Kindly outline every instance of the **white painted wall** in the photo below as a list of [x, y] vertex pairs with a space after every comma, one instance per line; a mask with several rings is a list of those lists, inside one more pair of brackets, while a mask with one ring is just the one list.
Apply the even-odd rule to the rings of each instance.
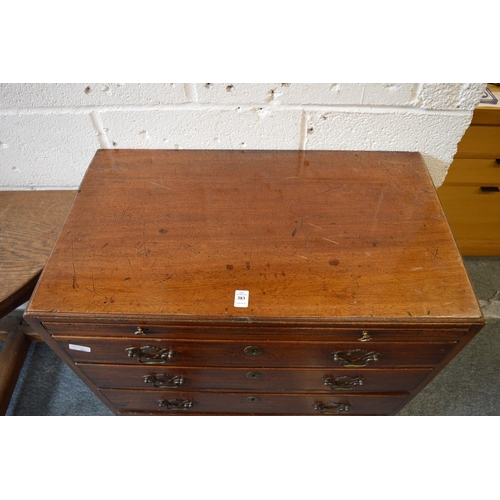
[[101, 148], [259, 149], [321, 149], [417, 151], [422, 153], [436, 186], [443, 182], [459, 141], [469, 124], [485, 85], [480, 83], [430, 84], [404, 83], [338, 84], [324, 83], [310, 84], [292, 83], [240, 84], [215, 83], [129, 84], [107, 83], [2, 83], [0, 87], [0, 189], [70, 189], [78, 186], [95, 151]]

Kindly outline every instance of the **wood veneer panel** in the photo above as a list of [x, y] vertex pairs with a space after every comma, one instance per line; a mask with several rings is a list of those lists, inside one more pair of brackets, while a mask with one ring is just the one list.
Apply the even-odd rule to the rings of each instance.
[[128, 349], [141, 350], [155, 354], [164, 351], [173, 351], [172, 356], [162, 361], [158, 358], [161, 365], [180, 364], [191, 366], [203, 365], [208, 366], [244, 366], [249, 367], [272, 366], [310, 366], [337, 367], [342, 365], [334, 360], [331, 353], [361, 350], [366, 354], [353, 354], [349, 358], [363, 356], [372, 352], [379, 354], [377, 361], [358, 361], [353, 364], [385, 367], [390, 366], [432, 366], [440, 362], [444, 357], [456, 344], [455, 342], [379, 342], [366, 345], [353, 342], [325, 342], [299, 341], [279, 342], [263, 341], [255, 346], [262, 349], [262, 354], [255, 356], [244, 355], [245, 348], [254, 345], [250, 342], [237, 340], [217, 341], [188, 340], [182, 341], [171, 341], [160, 339], [150, 339], [144, 342], [133, 339], [118, 339], [110, 340], [106, 338], [90, 337], [84, 338], [55, 336], [54, 338], [75, 362], [104, 362], [147, 365], [153, 358], [137, 354], [132, 357], [128, 356]]
[[[235, 414], [270, 414], [318, 415], [322, 413], [316, 409], [314, 405], [333, 403], [348, 405], [349, 409], [345, 411], [340, 411], [340, 415], [384, 415], [391, 414], [406, 398], [408, 394], [352, 395], [332, 395], [316, 394], [312, 395], [268, 394], [258, 394], [248, 393], [244, 394], [226, 393], [217, 394], [197, 392], [173, 391], [160, 394], [154, 391], [132, 391], [105, 389], [103, 393], [121, 412], [148, 411], [166, 414], [177, 414], [188, 415], [194, 413], [218, 414], [222, 413]], [[161, 400], [177, 400], [192, 401], [194, 406], [185, 410], [169, 410], [158, 405]], [[255, 401], [248, 398], [259, 398]]]
[[[201, 390], [252, 391], [323, 392], [329, 394], [368, 392], [402, 392], [411, 391], [430, 372], [430, 368], [407, 368], [387, 369], [369, 368], [354, 370], [337, 368], [305, 369], [259, 367], [255, 369], [243, 368], [219, 368], [172, 366], [164, 367], [86, 364], [78, 365], [100, 388], [133, 388], [154, 390], [155, 384], [157, 392], [162, 393], [168, 386], [168, 377], [182, 377], [183, 381], [178, 387], [182, 390]], [[334, 383], [326, 386], [325, 379], [333, 379]], [[359, 380], [362, 384], [352, 383], [352, 380]]]
[[[455, 318], [474, 318], [480, 321], [480, 312], [463, 266], [421, 156], [416, 153], [298, 151], [208, 151], [102, 150], [97, 153], [82, 183], [71, 212], [44, 272], [45, 276], [30, 307], [31, 312], [63, 311], [66, 316], [90, 320], [97, 317], [146, 317], [172, 321], [184, 320], [234, 322], [236, 318], [258, 321], [320, 322], [338, 319], [404, 319], [418, 321]], [[249, 308], [234, 308], [234, 290], [250, 290]]]

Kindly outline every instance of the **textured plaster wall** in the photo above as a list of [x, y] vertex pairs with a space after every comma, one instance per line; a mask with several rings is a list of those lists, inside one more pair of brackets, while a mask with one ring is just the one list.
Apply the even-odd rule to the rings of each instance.
[[108, 83], [0, 83], [0, 189], [55, 189], [77, 188], [96, 149], [100, 148], [265, 149], [325, 149], [417, 151], [422, 153], [436, 186], [443, 182], [459, 141], [469, 124], [485, 85], [480, 83], [429, 84], [355, 83], [263, 83], [259, 84], [200, 83], [130, 84]]

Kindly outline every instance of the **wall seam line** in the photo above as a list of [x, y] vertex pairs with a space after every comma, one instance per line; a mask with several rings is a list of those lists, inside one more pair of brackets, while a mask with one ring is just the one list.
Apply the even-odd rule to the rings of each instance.
[[307, 139], [307, 114], [306, 110], [303, 110], [302, 113], [300, 129], [300, 135], [299, 150], [304, 150], [306, 149]]
[[198, 102], [198, 94], [196, 86], [196, 84], [192, 83], [184, 83], [184, 91], [186, 98], [189, 102]]
[[419, 97], [423, 87], [424, 83], [415, 83], [414, 86], [412, 93], [412, 97], [410, 99], [410, 103], [415, 106], [417, 106]]
[[105, 130], [103, 126], [102, 121], [98, 112], [91, 112], [90, 117], [95, 130], [96, 130], [99, 143], [102, 149], [109, 149], [111, 146]]

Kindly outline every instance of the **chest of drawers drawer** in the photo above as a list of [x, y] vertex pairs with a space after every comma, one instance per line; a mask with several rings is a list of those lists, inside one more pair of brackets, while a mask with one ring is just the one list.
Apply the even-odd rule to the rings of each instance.
[[468, 128], [458, 146], [457, 153], [461, 157], [467, 156], [476, 158], [480, 158], [484, 157], [489, 158], [500, 158], [500, 126], [482, 125], [477, 124]]
[[403, 340], [420, 342], [427, 341], [435, 342], [439, 341], [450, 342], [458, 341], [469, 332], [466, 327], [458, 325], [444, 328], [419, 328], [414, 325], [402, 327], [392, 325], [383, 327], [375, 327], [368, 323], [362, 326], [350, 327], [338, 327], [332, 326], [327, 328], [291, 326], [286, 327], [280, 326], [268, 327], [243, 325], [230, 327], [201, 325], [193, 326], [167, 326], [155, 325], [139, 326], [120, 323], [84, 323], [44, 322], [43, 326], [48, 333], [55, 338], [64, 337], [82, 338], [99, 337], [103, 339], [126, 338], [133, 342], [146, 342], [150, 339], [169, 341], [182, 341], [187, 339], [191, 341], [224, 340], [231, 340], [246, 339], [250, 342], [289, 341], [303, 341], [307, 340], [320, 341], [343, 341], [359, 343], [366, 343], [374, 341], [390, 342]]
[[446, 178], [446, 186], [456, 185], [463, 186], [472, 186], [480, 188], [482, 186], [500, 186], [500, 159], [492, 158], [456, 158], [453, 163], [453, 168], [450, 169]]
[[135, 391], [104, 389], [102, 394], [111, 401], [121, 414], [140, 414], [144, 413], [161, 414], [213, 414], [300, 415], [367, 415], [390, 414], [406, 399], [407, 394], [359, 395], [351, 395], [347, 396], [310, 394], [306, 395], [296, 394], [236, 393], [180, 392], [164, 392], [161, 396], [157, 392], [147, 391]]
[[364, 369], [324, 368], [275, 368], [263, 367], [253, 368], [189, 367], [183, 366], [161, 367], [93, 364], [79, 363], [79, 368], [101, 388], [149, 389], [160, 393], [166, 390], [179, 389], [193, 391], [202, 391], [275, 392], [322, 392], [326, 393], [389, 392], [411, 392], [433, 369], [429, 367], [382, 369], [362, 368]]
[[96, 153], [26, 312], [26, 320], [116, 415], [392, 415], [424, 387], [472, 338], [484, 321], [428, 173], [420, 154], [313, 151], [175, 151], [115, 150]]
[[432, 366], [440, 362], [452, 349], [457, 343], [451, 342], [384, 342], [370, 343], [369, 347], [358, 343], [305, 341], [283, 342], [261, 342], [257, 344], [251, 340], [243, 341], [207, 341], [199, 340], [171, 341], [160, 339], [149, 339], [147, 343], [139, 342], [135, 339], [119, 339], [112, 340], [95, 337], [86, 337], [84, 346], [80, 337], [63, 337], [55, 336], [54, 340], [64, 349], [74, 362], [101, 362], [153, 365], [217, 366], [276, 367], [282, 366], [299, 367], [343, 367], [347, 369], [376, 365], [381, 367], [402, 366]]

